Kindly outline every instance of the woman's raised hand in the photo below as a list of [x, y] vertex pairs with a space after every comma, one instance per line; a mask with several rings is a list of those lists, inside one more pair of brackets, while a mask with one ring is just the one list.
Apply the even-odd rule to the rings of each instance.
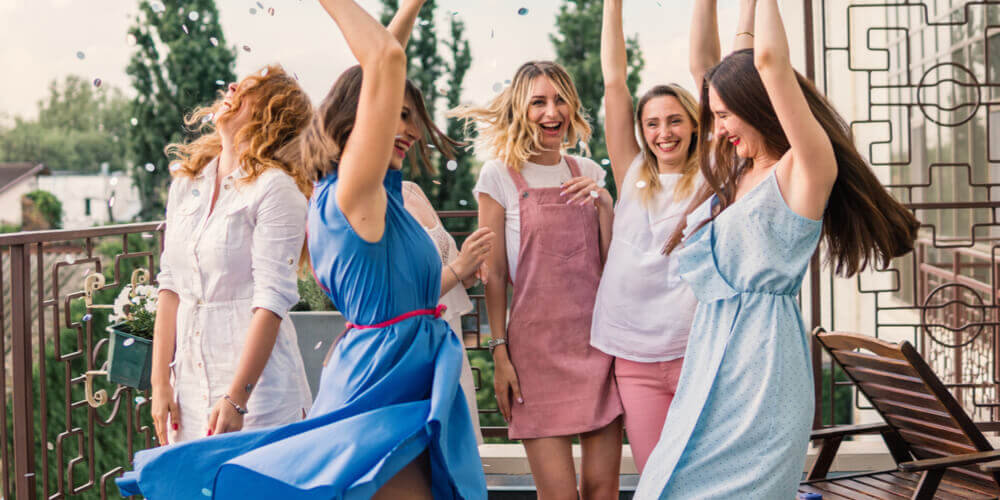
[[481, 227], [466, 238], [458, 257], [451, 263], [460, 280], [464, 281], [471, 276], [476, 275], [480, 268], [484, 263], [493, 247], [495, 236], [493, 230], [488, 227]]
[[584, 204], [589, 203], [593, 203], [603, 209], [611, 209], [614, 204], [609, 192], [605, 189], [600, 187], [594, 179], [586, 176], [580, 176], [565, 182], [562, 186], [561, 196], [563, 196], [567, 204], [574, 203]]

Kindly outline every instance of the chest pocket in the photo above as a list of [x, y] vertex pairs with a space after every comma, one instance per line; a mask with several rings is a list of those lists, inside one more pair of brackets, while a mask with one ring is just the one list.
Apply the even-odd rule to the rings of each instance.
[[227, 207], [222, 214], [221, 229], [223, 233], [215, 240], [218, 246], [229, 254], [236, 253], [246, 252], [250, 250], [253, 228], [251, 215], [248, 203], [242, 203], [231, 207]]

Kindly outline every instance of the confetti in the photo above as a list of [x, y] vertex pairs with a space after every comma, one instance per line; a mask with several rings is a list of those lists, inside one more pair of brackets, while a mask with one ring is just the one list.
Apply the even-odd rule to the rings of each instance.
[[211, 497], [212, 496], [212, 492], [211, 490], [207, 488], [203, 488], [201, 491], [202, 495], [207, 497]]
[[197, 189], [193, 189], [191, 192], [192, 195], [196, 197], [200, 195], [200, 191]]
[[118, 179], [117, 177], [113, 177], [109, 180], [109, 184], [113, 186], [117, 185], [118, 181]]
[[175, 361], [171, 361], [168, 365], [168, 367], [172, 368], [173, 367], [177, 364], [177, 360], [173, 360]]
[[268, 68], [264, 68], [261, 72], [261, 76], [265, 78], [268, 73]]
[[115, 196], [111, 196], [108, 201], [108, 205], [109, 207], [113, 207], [115, 203]]
[[76, 53], [76, 57], [81, 60], [85, 59], [86, 56], [84, 52], [82, 51], [77, 51]]
[[155, 13], [161, 13], [165, 11], [165, 7], [164, 4], [158, 1], [153, 1], [150, 5], [151, 10]]
[[635, 186], [639, 189], [643, 189], [647, 186], [647, 182], [642, 180], [640, 180], [636, 182]]
[[153, 163], [146, 163], [144, 166], [145, 170], [148, 172], [154, 172], [156, 167], [155, 166]]
[[610, 164], [610, 160], [606, 158], [601, 160], [601, 165], [602, 165], [606, 166]]
[[182, 24], [182, 30], [186, 33], [184, 34], [189, 34], [189, 31], [186, 25]]
[[492, 28], [491, 27], [490, 38], [493, 39], [495, 35], [495, 30]]
[[225, 81], [220, 79], [221, 80], [216, 80], [215, 83], [216, 85], [223, 86], [225, 85]]
[[264, 7], [262, 3], [258, 1], [257, 0], [256, 5], [262, 10], [264, 10]]
[[250, 10], [249, 11], [250, 15], [256, 15], [257, 13], [257, 9], [252, 7], [248, 9]]
[[599, 198], [599, 193], [595, 190], [591, 190], [589, 193], [590, 196], [595, 199]]
[[89, 313], [87, 313], [81, 318], [82, 322], [87, 322], [91, 321], [92, 317], [93, 316]]
[[453, 171], [457, 170], [458, 166], [458, 162], [455, 160], [450, 160], [446, 163], [446, 167], [448, 171]]
[[273, 17], [275, 14], [275, 10], [272, 6], [270, 9], [269, 7], [267, 11], [269, 15]]
[[122, 344], [124, 347], [128, 347], [134, 344], [135, 340], [132, 338], [128, 338], [124, 340]]
[[217, 47], [219, 42], [218, 43], [218, 39], [215, 37], [210, 37], [209, 40], [212, 45]]
[[202, 124], [206, 124], [211, 121], [214, 117], [214, 113], [210, 113], [201, 118], [201, 122]]
[[319, 350], [321, 347], [323, 343], [322, 341], [318, 342], [317, 342], [314, 348], [314, 350]]
[[518, 15], [524, 16], [528, 14], [529, 11], [528, 10], [526, 7], [522, 7], [517, 10]]
[[441, 185], [441, 181], [435, 179], [431, 181], [433, 182], [432, 183], [437, 185]]
[[181, 164], [179, 163], [174, 163], [169, 166], [169, 170], [170, 172], [174, 172], [180, 169], [181, 168]]
[[494, 83], [494, 84], [492, 88], [494, 92], [498, 93], [502, 91], [503, 87], [501, 83], [499, 82]]
[[127, 43], [131, 46], [135, 46], [137, 43], [137, 39], [134, 34], [127, 34], [126, 39]]
[[150, 233], [142, 233], [141, 237], [144, 239], [152, 239], [153, 237], [154, 236]]
[[147, 400], [145, 397], [141, 396], [137, 396], [134, 401], [136, 405], [141, 405], [147, 401]]
[[242, 48], [245, 52], [251, 52], [251, 47], [248, 45], [243, 45]]
[[135, 126], [138, 125], [138, 122], [137, 118], [133, 117], [130, 120], [131, 125]]
[[53, 443], [52, 442], [48, 442], [47, 445], [47, 449], [51, 451], [54, 450], [55, 447]]
[[66, 263], [71, 265], [75, 263], [75, 260], [73, 256], [71, 255], [67, 255], [64, 260]]
[[463, 199], [458, 201], [459, 205], [464, 206], [468, 205], [468, 204], [467, 200]]
[[192, 21], [196, 21], [198, 20], [200, 16], [199, 12], [195, 11], [193, 11], [188, 14], [188, 19]]

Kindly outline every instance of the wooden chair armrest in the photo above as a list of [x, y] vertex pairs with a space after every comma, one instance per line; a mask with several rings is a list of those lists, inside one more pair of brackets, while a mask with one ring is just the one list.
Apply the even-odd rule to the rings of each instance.
[[886, 423], [879, 423], [877, 424], [845, 425], [821, 429], [813, 431], [810, 436], [810, 440], [829, 439], [829, 438], [860, 434], [874, 434], [891, 429]]
[[995, 460], [997, 461], [992, 461], [980, 464], [979, 467], [982, 471], [989, 473], [1000, 472], [1000, 460]]
[[906, 472], [916, 472], [930, 470], [942, 469], [950, 467], [961, 466], [992, 461], [1000, 459], [1000, 450], [987, 451], [974, 453], [956, 455], [945, 457], [905, 462], [898, 464], [899, 470]]

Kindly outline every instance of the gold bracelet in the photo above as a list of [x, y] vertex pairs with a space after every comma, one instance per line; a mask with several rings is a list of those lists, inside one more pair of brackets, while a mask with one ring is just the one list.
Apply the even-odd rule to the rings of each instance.
[[735, 35], [737, 37], [742, 35], [746, 35], [752, 38], [754, 37], [754, 34], [750, 32], [744, 31], [745, 32], [740, 32]]

